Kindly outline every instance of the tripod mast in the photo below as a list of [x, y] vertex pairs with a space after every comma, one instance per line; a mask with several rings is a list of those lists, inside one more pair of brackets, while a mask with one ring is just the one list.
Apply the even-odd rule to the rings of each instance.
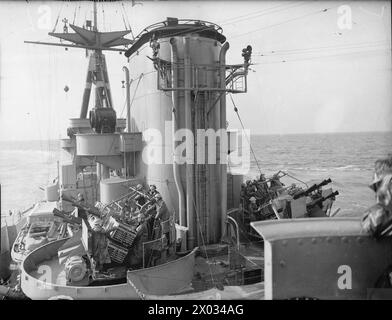
[[[23, 41], [26, 43], [67, 47], [82, 48], [90, 51], [89, 56], [89, 60], [87, 72], [85, 89], [83, 95], [82, 103], [80, 113], [80, 118], [83, 119], [87, 118], [87, 113], [90, 99], [92, 83], [95, 87], [95, 109], [106, 108], [113, 108], [110, 86], [105, 56], [102, 52], [105, 50], [110, 51], [114, 51], [125, 52], [128, 45], [134, 42], [123, 37], [132, 31], [128, 30], [109, 32], [98, 32], [97, 4], [94, 0], [93, 13], [93, 21], [86, 20], [86, 27], [81, 27], [71, 24], [68, 25], [74, 32], [69, 34], [66, 20], [63, 33], [48, 32], [50, 36], [69, 42], [71, 44], [30, 41]], [[125, 48], [114, 48], [122, 45]]]

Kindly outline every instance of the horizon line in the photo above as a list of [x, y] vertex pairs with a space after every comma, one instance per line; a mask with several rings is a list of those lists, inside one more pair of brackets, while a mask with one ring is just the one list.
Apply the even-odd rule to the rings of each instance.
[[[373, 131], [347, 131], [325, 132], [302, 132], [280, 133], [251, 133], [251, 135], [256, 136], [263, 136], [284, 135], [302, 135], [323, 134], [352, 134], [373, 133], [392, 133], [392, 130], [380, 130], [376, 131], [372, 130]], [[58, 141], [62, 139], [68, 139], [65, 137], [61, 137], [63, 138], [35, 139], [1, 139], [0, 137], [0, 142], [23, 142], [30, 141], [28, 142], [39, 141]]]

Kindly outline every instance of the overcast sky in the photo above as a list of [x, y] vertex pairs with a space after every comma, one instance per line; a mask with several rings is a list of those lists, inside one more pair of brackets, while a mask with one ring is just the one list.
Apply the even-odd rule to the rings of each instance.
[[[252, 58], [253, 66], [248, 78], [248, 93], [233, 96], [245, 125], [252, 133], [269, 134], [328, 132], [382, 131], [392, 130], [391, 59], [391, 11], [390, 2], [376, 1], [353, 1], [349, 2], [319, 1], [221, 1], [217, 2], [197, 1], [173, 2], [143, 1], [132, 6], [132, 2], [99, 3], [100, 31], [124, 30], [123, 9], [135, 35], [148, 25], [173, 17], [207, 20], [221, 25], [230, 45], [226, 63], [233, 64], [242, 62], [241, 49], [251, 43], [254, 54]], [[49, 139], [65, 138], [68, 119], [79, 116], [88, 60], [83, 50], [25, 44], [24, 40], [59, 42], [46, 34], [53, 29], [59, 15], [56, 31], [62, 32], [62, 18], [67, 17], [69, 21], [81, 26], [86, 18], [91, 19], [92, 4], [87, 2], [2, 2], [0, 4], [0, 71], [1, 75], [0, 108], [0, 140]], [[115, 109], [119, 116], [124, 105], [125, 93], [121, 86], [123, 78], [122, 66], [127, 64], [126, 57], [114, 52], [106, 53]], [[240, 125], [233, 111], [231, 100], [227, 98], [228, 118], [230, 128], [238, 128]], [[47, 24], [43, 18], [50, 11], [50, 20]], [[351, 30], [347, 14], [350, 10], [352, 18]], [[63, 90], [66, 85], [70, 88], [67, 93]]]

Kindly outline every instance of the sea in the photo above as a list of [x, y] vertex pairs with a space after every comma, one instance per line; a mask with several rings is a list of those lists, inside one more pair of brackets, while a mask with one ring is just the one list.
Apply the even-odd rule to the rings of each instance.
[[[296, 134], [284, 135], [252, 135], [250, 140], [255, 156], [251, 155], [250, 162], [250, 169], [246, 174], [244, 179], [256, 178], [262, 171], [267, 177], [279, 171], [287, 172], [291, 177], [287, 176], [282, 179], [283, 183], [289, 185], [294, 183], [299, 186], [311, 185], [331, 177], [332, 183], [328, 186], [338, 191], [333, 211], [340, 209], [337, 216], [360, 216], [375, 200], [375, 195], [368, 186], [372, 180], [374, 163], [377, 159], [392, 153], [392, 132], [361, 133]], [[1, 216], [8, 215], [10, 211], [22, 211], [43, 198], [43, 192], [40, 188], [53, 180], [58, 174], [58, 163], [63, 157], [58, 141], [0, 141], [0, 173], [1, 195]]]

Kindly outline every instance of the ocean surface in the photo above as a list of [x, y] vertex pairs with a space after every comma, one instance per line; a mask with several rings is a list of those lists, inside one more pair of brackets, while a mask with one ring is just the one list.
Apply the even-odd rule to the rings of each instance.
[[[375, 160], [392, 152], [392, 132], [382, 132], [378, 133], [344, 133], [322, 134], [270, 135], [252, 135], [251, 142], [262, 172], [268, 176], [280, 170], [284, 171], [310, 185], [330, 177], [333, 182], [331, 186], [340, 193], [334, 205], [334, 210], [340, 208], [338, 215], [359, 215], [374, 202], [374, 195], [368, 186], [372, 179], [372, 173]], [[43, 191], [39, 188], [53, 180], [57, 175], [57, 162], [62, 157], [58, 141], [22, 141], [14, 142], [0, 141], [0, 159], [1, 209], [2, 215], [7, 215], [10, 210], [22, 210], [29, 207], [35, 202], [43, 198]], [[257, 163], [251, 155], [251, 166], [246, 178], [253, 178], [259, 175]], [[298, 181], [285, 177], [282, 181], [286, 184], [294, 183], [301, 185]]]

